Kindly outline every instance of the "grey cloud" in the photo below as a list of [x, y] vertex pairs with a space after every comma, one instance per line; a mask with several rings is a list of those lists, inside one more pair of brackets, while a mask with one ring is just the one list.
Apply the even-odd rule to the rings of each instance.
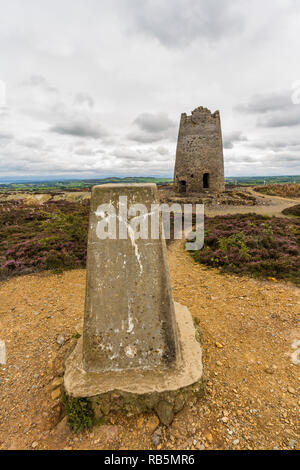
[[226, 0], [209, 0], [173, 0], [170, 2], [158, 2], [155, 0], [129, 0], [125, 1], [126, 9], [130, 8], [131, 14], [131, 20], [134, 28], [142, 33], [157, 39], [163, 45], [169, 47], [187, 46], [196, 39], [201, 38], [214, 42], [227, 35], [231, 36], [243, 29], [244, 22], [241, 14], [235, 7], [234, 2]]
[[299, 149], [300, 151], [300, 140], [292, 140], [286, 139], [285, 141], [281, 141], [273, 140], [274, 141], [266, 140], [249, 142], [249, 146], [256, 149], [270, 150], [276, 152], [282, 151], [282, 149], [298, 150]]
[[242, 134], [243, 133], [239, 131], [235, 131], [230, 133], [224, 134], [223, 141], [223, 145], [225, 149], [231, 149], [233, 148], [235, 143], [240, 142], [244, 142], [248, 140], [246, 136]]
[[296, 126], [300, 124], [300, 105], [294, 105], [292, 104], [290, 108], [281, 111], [277, 111], [273, 113], [270, 113], [264, 116], [259, 118], [257, 122], [258, 125], [264, 127], [271, 127], [275, 128], [280, 127], [291, 127]]
[[164, 135], [160, 133], [161, 134], [155, 133], [145, 132], [139, 129], [134, 131], [133, 131], [128, 134], [127, 137], [130, 140], [141, 143], [146, 143], [157, 142], [163, 139]]
[[258, 114], [257, 125], [261, 127], [290, 127], [300, 125], [300, 105], [297, 105], [292, 102], [292, 89], [283, 91], [263, 94], [253, 96], [247, 104], [237, 106], [235, 110], [248, 114]]
[[81, 137], [100, 138], [105, 134], [100, 125], [96, 123], [86, 120], [74, 119], [69, 122], [62, 122], [58, 124], [51, 127], [50, 131], [58, 134], [65, 135]]
[[129, 161], [133, 162], [138, 165], [144, 162], [146, 162], [152, 165], [155, 164], [161, 165], [161, 161], [162, 162], [170, 161], [169, 152], [167, 148], [161, 147], [156, 148], [148, 147], [142, 149], [138, 149], [132, 148], [128, 146], [122, 146], [124, 147], [117, 148], [112, 152], [112, 156], [116, 157], [119, 160]]
[[92, 97], [87, 93], [77, 93], [75, 97], [75, 104], [83, 105], [85, 104], [92, 108], [94, 107], [94, 101]]
[[162, 156], [169, 156], [170, 154], [170, 152], [168, 148], [162, 146], [158, 146], [160, 147], [157, 147], [156, 151]]
[[17, 143], [22, 146], [29, 148], [36, 149], [40, 149], [44, 147], [44, 143], [45, 143], [43, 138], [35, 137], [25, 137], [27, 138], [19, 139], [18, 138]]
[[100, 123], [99, 115], [91, 109], [94, 107], [94, 101], [90, 94], [79, 92], [74, 97], [68, 96], [63, 99], [57, 88], [52, 87], [44, 77], [40, 76], [34, 76], [22, 84], [30, 89], [26, 95], [27, 103], [22, 112], [30, 117], [47, 123], [49, 131], [56, 134], [87, 138], [92, 138], [97, 139], [105, 136], [106, 134]]
[[245, 113], [259, 113], [263, 114], [272, 111], [281, 110], [292, 106], [291, 95], [292, 97], [292, 92], [288, 90], [284, 91], [254, 95], [247, 104], [241, 104], [236, 106], [236, 110]]
[[13, 134], [9, 132], [1, 131], [0, 132], [0, 139], [7, 140], [11, 139], [13, 138]]
[[93, 150], [88, 148], [83, 147], [81, 148], [76, 149], [75, 154], [85, 156], [90, 156], [94, 155], [94, 151]]
[[[138, 151], [129, 147], [122, 147], [116, 149], [112, 152], [112, 156], [119, 158], [119, 159], [130, 160], [140, 161], [143, 156], [145, 157], [146, 152], [144, 152]], [[148, 156], [146, 159], [149, 160]]]
[[290, 152], [288, 151], [284, 151], [286, 152], [282, 152], [271, 155], [266, 156], [266, 160], [272, 163], [279, 163], [281, 166], [284, 161], [284, 165], [285, 164], [289, 162], [296, 164], [295, 167], [297, 168], [298, 167], [299, 169], [300, 163], [299, 152], [295, 153]]
[[161, 140], [171, 138], [175, 136], [176, 123], [170, 119], [166, 113], [142, 113], [134, 120], [133, 124], [135, 129], [128, 134], [127, 138], [134, 141], [142, 143], [146, 143], [157, 142]]
[[39, 88], [48, 93], [58, 93], [58, 89], [54, 87], [49, 84], [47, 80], [43, 76], [39, 75], [32, 75], [29, 79], [23, 82], [22, 85], [23, 87], [38, 88]]
[[238, 163], [239, 165], [248, 164], [253, 164], [257, 162], [257, 159], [253, 156], [246, 155], [240, 156], [242, 155], [231, 154], [233, 155], [229, 155], [225, 156], [225, 160], [226, 164], [229, 163]]
[[266, 150], [260, 155], [253, 156], [249, 155], [240, 155], [234, 154], [225, 156], [225, 164], [228, 175], [232, 174], [244, 176], [246, 171], [246, 173], [254, 175], [266, 175], [274, 172], [277, 174], [296, 174], [300, 171], [299, 164], [299, 153], [292, 153], [288, 151], [274, 154], [267, 150]]
[[159, 113], [155, 114], [147, 113], [142, 113], [134, 120], [134, 124], [135, 124], [141, 129], [145, 131], [154, 133], [158, 132], [162, 132], [175, 127], [176, 125], [168, 116], [166, 113]]
[[82, 145], [78, 147], [76, 147], [74, 152], [76, 155], [89, 156], [93, 157], [97, 156], [98, 157], [101, 153], [101, 156], [105, 155], [105, 151], [104, 150], [97, 147], [93, 148], [86, 146]]

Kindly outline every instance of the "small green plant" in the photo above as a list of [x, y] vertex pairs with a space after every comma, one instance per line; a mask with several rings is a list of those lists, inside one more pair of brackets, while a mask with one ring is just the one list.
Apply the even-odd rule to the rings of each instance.
[[74, 333], [72, 336], [72, 338], [77, 340], [82, 336], [78, 333]]
[[78, 433], [88, 429], [92, 428], [95, 423], [95, 415], [90, 402], [84, 398], [75, 398], [65, 395], [64, 400], [66, 414], [69, 425], [73, 432]]
[[264, 223], [263, 225], [262, 223], [263, 231], [263, 232], [266, 236], [266, 242], [273, 243], [274, 241], [273, 231], [271, 225], [268, 223]]
[[295, 226], [290, 226], [289, 229], [292, 235], [297, 235], [299, 231], [298, 230]]
[[219, 239], [219, 246], [220, 250], [226, 253], [228, 253], [230, 247], [235, 247], [239, 248], [241, 255], [245, 258], [249, 257], [249, 250], [246, 244], [245, 235], [241, 232], [240, 232], [227, 237], [223, 237]]
[[86, 220], [81, 216], [77, 214], [72, 214], [59, 212], [51, 215], [51, 218], [47, 220], [42, 223], [42, 228], [45, 230], [54, 230], [58, 233], [64, 233], [68, 235], [69, 240], [79, 241], [86, 238]]

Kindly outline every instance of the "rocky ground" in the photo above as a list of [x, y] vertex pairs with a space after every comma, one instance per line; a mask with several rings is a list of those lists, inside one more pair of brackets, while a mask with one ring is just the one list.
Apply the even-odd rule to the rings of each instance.
[[71, 202], [75, 202], [87, 200], [91, 198], [91, 192], [87, 191], [69, 191], [65, 192], [61, 191], [53, 191], [50, 193], [44, 193], [22, 192], [0, 192], [0, 203], [4, 203], [8, 201], [23, 201], [27, 205], [31, 206], [40, 205], [50, 201], [59, 201], [63, 200]]
[[169, 428], [161, 427], [155, 414], [128, 418], [124, 416], [109, 418], [104, 425], [96, 427], [91, 431], [76, 435], [71, 432], [61, 414], [59, 386], [63, 372], [63, 360], [75, 341], [77, 324], [82, 318], [85, 288], [85, 270], [77, 270], [58, 275], [46, 273], [16, 278], [0, 283], [0, 339], [6, 343], [7, 365], [0, 368], [0, 449], [295, 449], [300, 447], [299, 428], [299, 355], [300, 351], [299, 314], [299, 289], [287, 284], [273, 281], [261, 281], [223, 274], [195, 263], [179, 241], [168, 247], [174, 300], [188, 306], [194, 317], [198, 318], [202, 332], [203, 360], [208, 379], [206, 396], [196, 404], [183, 410]]
[[250, 193], [247, 188], [239, 187], [241, 188], [227, 188], [225, 192], [217, 194], [213, 192], [207, 191], [200, 193], [194, 193], [187, 195], [177, 193], [173, 191], [172, 185], [164, 185], [159, 187], [159, 193], [161, 201], [165, 203], [194, 204], [198, 203], [198, 204], [202, 203], [209, 208], [212, 206], [253, 206], [262, 204], [263, 199], [257, 195]]
[[[191, 197], [181, 197], [173, 191], [172, 185], [164, 185], [158, 187], [160, 199], [162, 203], [198, 204], [204, 204], [206, 209], [206, 215], [210, 216], [219, 215], [245, 213], [255, 212], [257, 213], [271, 216], [276, 215], [281, 215], [282, 211], [300, 202], [299, 198], [292, 198], [264, 195], [255, 191], [250, 187], [240, 187], [232, 188], [228, 187], [225, 192], [217, 195], [214, 193], [196, 193]], [[4, 204], [8, 201], [18, 200], [29, 206], [38, 206], [51, 201], [60, 201], [77, 202], [89, 200], [91, 195], [91, 191], [53, 191], [49, 193], [18, 192], [0, 193], [0, 203]]]

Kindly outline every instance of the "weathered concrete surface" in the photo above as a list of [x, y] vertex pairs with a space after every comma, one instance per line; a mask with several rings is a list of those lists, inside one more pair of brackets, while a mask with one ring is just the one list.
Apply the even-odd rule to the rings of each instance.
[[[135, 240], [130, 230], [126, 240], [99, 239], [99, 223], [103, 218], [98, 206], [111, 203], [116, 209], [118, 214], [120, 196], [128, 196], [128, 208], [132, 204], [143, 203], [150, 214], [152, 203], [159, 203], [156, 184], [135, 184], [129, 185], [111, 184], [94, 187], [92, 192], [88, 247], [86, 300], [83, 341], [83, 359], [84, 369], [88, 372], [135, 370], [164, 370], [175, 366], [179, 356], [179, 352], [175, 318], [166, 248], [160, 227], [160, 235], [158, 240], [146, 239]], [[119, 217], [117, 227], [118, 234]]]
[[[178, 328], [181, 357], [175, 369], [164, 370], [136, 370], [97, 372], [86, 372], [82, 360], [82, 339], [79, 340], [74, 350], [66, 361], [66, 369], [64, 379], [64, 386], [67, 394], [74, 397], [93, 397], [93, 401], [98, 403], [100, 409], [109, 401], [109, 408], [115, 410], [119, 407], [132, 412], [139, 412], [149, 408], [155, 409], [162, 400], [171, 403], [175, 412], [179, 411], [181, 402], [182, 407], [191, 393], [199, 393], [202, 389], [202, 377], [203, 373], [202, 362], [202, 352], [200, 344], [196, 337], [196, 331], [191, 314], [187, 308], [179, 304], [175, 303], [176, 320]], [[121, 403], [118, 398], [122, 398]]]
[[219, 112], [211, 113], [207, 108], [199, 107], [194, 110], [191, 116], [187, 116], [184, 112], [181, 116], [180, 126], [177, 146], [176, 161], [174, 179], [174, 186], [176, 191], [183, 193], [200, 192], [204, 190], [208, 190], [220, 192], [225, 191], [224, 174], [224, 165], [222, 135], [220, 117]]

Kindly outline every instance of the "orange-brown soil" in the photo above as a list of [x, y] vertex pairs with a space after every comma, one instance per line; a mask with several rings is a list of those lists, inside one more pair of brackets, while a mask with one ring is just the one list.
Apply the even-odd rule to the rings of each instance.
[[[299, 290], [291, 285], [269, 281], [263, 281], [223, 274], [195, 263], [179, 241], [169, 246], [169, 259], [175, 301], [188, 306], [193, 316], [199, 319], [202, 337], [204, 367], [208, 378], [206, 396], [195, 405], [184, 409], [169, 428], [162, 428], [157, 449], [288, 449], [299, 448], [299, 352], [300, 344], [299, 321]], [[6, 343], [7, 365], [0, 367], [0, 449], [156, 449], [151, 436], [158, 424], [155, 415], [144, 415], [130, 418], [123, 416], [108, 418], [104, 425], [77, 435], [73, 434], [60, 414], [60, 400], [54, 399], [52, 381], [63, 374], [63, 359], [74, 343], [77, 323], [81, 320], [84, 306], [85, 270], [75, 270], [56, 275], [46, 273], [16, 278], [0, 283], [0, 339]]]

